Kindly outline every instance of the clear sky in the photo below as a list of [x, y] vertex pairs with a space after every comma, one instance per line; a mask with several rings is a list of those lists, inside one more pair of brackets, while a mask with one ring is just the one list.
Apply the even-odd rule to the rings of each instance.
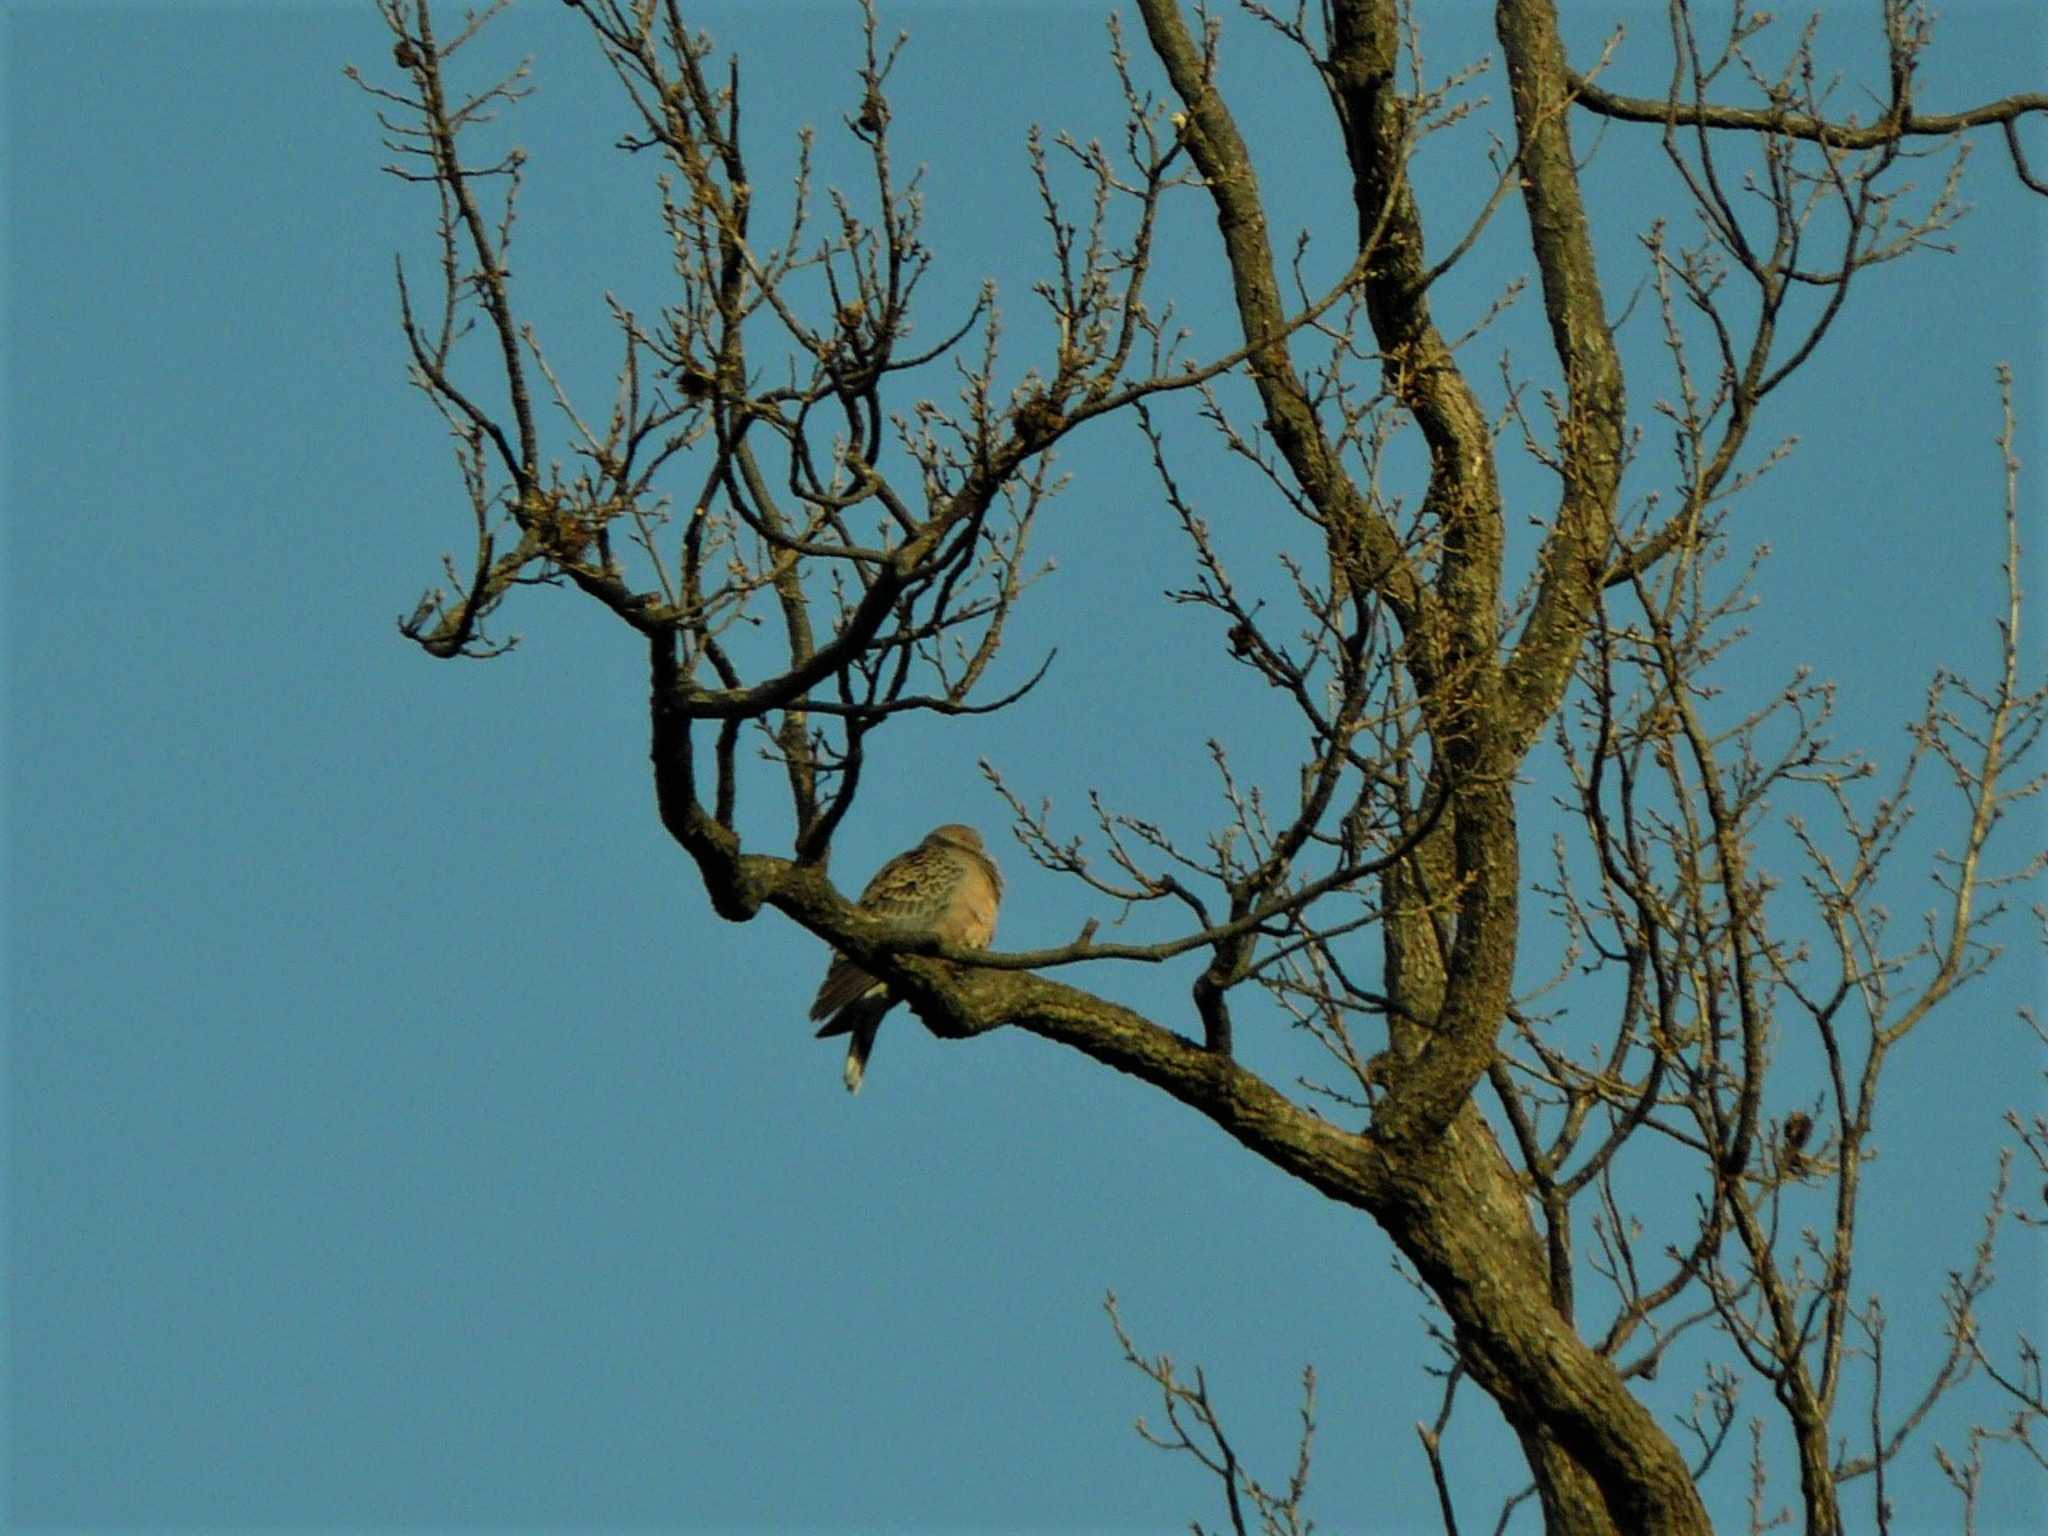
[[[1141, 1345], [1203, 1364], [1249, 1459], [1284, 1477], [1300, 1367], [1319, 1369], [1323, 1426], [1312, 1506], [1328, 1530], [1434, 1530], [1434, 1501], [1411, 1427], [1436, 1407], [1420, 1305], [1370, 1222], [1293, 1184], [1157, 1094], [1019, 1034], [948, 1046], [893, 1018], [858, 1101], [802, 1018], [826, 956], [781, 919], [723, 926], [652, 813], [641, 649], [571, 594], [527, 592], [504, 619], [523, 646], [490, 665], [432, 663], [393, 629], [466, 527], [440, 424], [404, 382], [391, 256], [422, 258], [430, 199], [385, 176], [370, 107], [340, 76], [348, 61], [388, 78], [389, 42], [365, 4], [0, 4], [5, 175], [6, 1285], [6, 1514], [14, 1527], [1172, 1530], [1221, 1517], [1210, 1485], [1130, 1434], [1154, 1400], [1117, 1355], [1100, 1303], [1114, 1287]], [[1991, 140], [1975, 155], [1958, 252], [1879, 272], [1764, 432], [1802, 443], [1736, 516], [1736, 545], [1774, 547], [1729, 692], [1772, 690], [1801, 662], [1841, 681], [1844, 739], [1894, 763], [1931, 668], [1989, 663], [2001, 541], [1994, 362], [2012, 362], [2031, 465], [2048, 467], [2042, 200], [2022, 197]], [[1015, 849], [977, 757], [1081, 830], [1087, 788], [1190, 832], [1212, 822], [1218, 636], [1158, 595], [1189, 573], [1128, 424], [1073, 444], [1074, 485], [1040, 527], [1059, 569], [1034, 592], [1003, 663], [1014, 680], [1065, 636], [1048, 689], [1013, 712], [958, 729], [889, 731], [834, 863], [848, 887], [937, 820], [978, 822], [1012, 876], [1004, 942], [1057, 943], [1094, 911]], [[1022, 152], [1029, 123], [1109, 137], [1120, 110], [1096, 4], [926, 4], [885, 8], [912, 36], [893, 98], [900, 155], [928, 163], [931, 331], [992, 274], [1013, 316], [1012, 378], [1044, 338], [1026, 289], [1044, 248]], [[2013, 924], [2014, 956], [1904, 1051], [1881, 1127], [1863, 1275], [1894, 1316], [1900, 1380], [1930, 1359], [1934, 1297], [1973, 1239], [2006, 1105], [2041, 1106], [2040, 1059], [2012, 1015], [2043, 988], [2039, 949]], [[603, 401], [612, 344], [601, 294], [661, 301], [648, 169], [606, 150], [627, 114], [571, 13], [524, 0], [494, 30], [499, 54], [533, 53], [539, 90], [508, 131], [533, 154], [515, 267], [523, 301], [571, 386]], [[695, 14], [746, 60], [748, 141], [762, 185], [786, 186], [796, 125], [820, 127], [825, 175], [843, 174], [857, 29], [850, 4], [706, 6]], [[1299, 63], [1235, 18], [1225, 48], [1280, 231], [1348, 226], [1324, 102]], [[2017, 0], [1948, 6], [1925, 88], [1933, 108], [2048, 83], [2041, 13]], [[1635, 284], [1634, 231], [1684, 205], [1640, 131], [1580, 124], [1611, 289]], [[1472, 1398], [1447, 1443], [1466, 1526], [1485, 1530], [1522, 1472], [1489, 1407]], [[1579, 55], [1625, 19], [1613, 80], [1659, 89], [1661, 7], [1577, 3]], [[1418, 172], [1438, 242], [1485, 193], [1477, 128], [1428, 151]], [[1220, 343], [1213, 226], [1192, 200], [1170, 232], [1198, 338]], [[1456, 332], [1529, 263], [1514, 209], [1444, 297]], [[2041, 1251], [2011, 1233], [1992, 1331], [2042, 1323]], [[1906, 1531], [1954, 1527], [1926, 1435], [1894, 1475]], [[1189, 967], [1083, 978], [1186, 1031]], [[1490, 52], [1484, 6], [1424, 6], [1433, 70]], [[2041, 1485], [1994, 1453], [1990, 1529], [2037, 1529]], [[1486, 389], [1500, 347], [1540, 355], [1540, 311], [1526, 298], [1473, 372]], [[1821, 34], [1866, 63], [1875, 8], [1839, 4]], [[1237, 541], [1268, 514], [1230, 493], [1204, 508]], [[1732, 1463], [1708, 1489], [1732, 1529], [1748, 1492]], [[1698, 1378], [1659, 1383], [1659, 1410], [1683, 1405]]]

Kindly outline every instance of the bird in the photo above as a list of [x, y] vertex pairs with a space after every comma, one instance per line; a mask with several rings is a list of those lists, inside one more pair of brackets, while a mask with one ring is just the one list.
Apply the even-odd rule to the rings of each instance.
[[[868, 883], [856, 905], [865, 913], [927, 932], [960, 946], [985, 949], [994, 937], [1003, 886], [1001, 875], [976, 829], [960, 823], [937, 826], [915, 847], [888, 860]], [[809, 1019], [825, 1021], [816, 1032], [818, 1039], [847, 1033], [850, 1037], [842, 1076], [848, 1093], [859, 1093], [881, 1019], [898, 1000], [889, 989], [844, 955], [836, 952], [810, 1010]]]

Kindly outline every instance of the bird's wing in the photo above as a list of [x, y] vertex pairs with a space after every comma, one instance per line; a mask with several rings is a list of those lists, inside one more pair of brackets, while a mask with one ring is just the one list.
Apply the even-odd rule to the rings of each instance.
[[[946, 915], [962, 876], [961, 867], [943, 852], [923, 845], [889, 860], [872, 879], [857, 903], [860, 909], [886, 921], [908, 925], [937, 925]], [[828, 1018], [880, 984], [846, 956], [835, 955], [809, 1013], [813, 1020]]]
[[871, 991], [880, 988], [875, 979], [844, 956], [835, 955], [809, 1013], [811, 1020], [827, 1020], [816, 1033], [821, 1036], [846, 1032], [853, 1024], [835, 1016]]

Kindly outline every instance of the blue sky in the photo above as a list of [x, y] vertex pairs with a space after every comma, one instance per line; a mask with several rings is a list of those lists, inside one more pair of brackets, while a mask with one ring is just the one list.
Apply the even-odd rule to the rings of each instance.
[[[15, 1527], [1172, 1530], [1220, 1517], [1209, 1486], [1129, 1433], [1157, 1405], [1117, 1355], [1100, 1303], [1113, 1287], [1142, 1346], [1203, 1363], [1250, 1461], [1282, 1476], [1301, 1365], [1318, 1366], [1323, 1427], [1313, 1507], [1331, 1530], [1433, 1530], [1434, 1504], [1411, 1425], [1435, 1411], [1420, 1304], [1370, 1223], [1287, 1181], [1169, 1102], [1031, 1038], [945, 1044], [894, 1018], [858, 1101], [802, 1018], [826, 957], [780, 919], [723, 926], [652, 814], [640, 649], [570, 593], [527, 592], [504, 619], [523, 646], [490, 665], [431, 663], [393, 630], [466, 524], [439, 423], [404, 383], [390, 260], [425, 255], [426, 196], [385, 176], [370, 111], [340, 66], [389, 74], [389, 46], [368, 5], [3, 5], [7, 900], [6, 1503]], [[1808, 663], [1842, 685], [1841, 737], [1893, 763], [1931, 668], [1988, 664], [2001, 543], [1994, 362], [2012, 362], [2029, 465], [2044, 464], [2043, 219], [1984, 142], [1955, 253], [1879, 271], [1765, 430], [1802, 443], [1735, 516], [1735, 545], [1771, 544], [1752, 630], [1722, 679], [1738, 699]], [[1079, 830], [1088, 789], [1193, 834], [1216, 816], [1204, 740], [1241, 724], [1213, 682], [1218, 637], [1158, 594], [1189, 574], [1132, 428], [1106, 426], [1072, 444], [1073, 485], [1040, 528], [1059, 569], [1034, 591], [1002, 664], [1013, 681], [1062, 644], [1048, 690], [1005, 716], [888, 732], [834, 862], [849, 887], [939, 819], [980, 823], [1012, 876], [1002, 940], [1020, 948], [1066, 939], [1094, 909], [1023, 859], [975, 765], [982, 756]], [[1110, 136], [1120, 107], [1094, 4], [888, 7], [913, 36], [893, 96], [900, 155], [928, 163], [932, 331], [993, 274], [1012, 318], [1012, 378], [1045, 340], [1026, 290], [1044, 243], [1023, 171], [1028, 124]], [[524, 303], [571, 388], [603, 400], [612, 350], [601, 294], [656, 304], [663, 279], [645, 168], [605, 149], [627, 122], [613, 85], [561, 5], [525, 0], [494, 29], [501, 54], [535, 54], [539, 90], [506, 132], [533, 154], [516, 270]], [[1897, 1060], [1863, 1255], [1902, 1336], [1966, 1256], [2007, 1105], [2040, 1106], [2040, 1058], [2012, 1014], [2043, 989], [2039, 955], [2015, 923], [2009, 963], [1930, 1024]], [[818, 124], [824, 175], [851, 176], [840, 115], [854, 100], [852, 7], [789, 4], [696, 13], [747, 65], [749, 147], [762, 185], [786, 185], [794, 128]], [[1322, 99], [1295, 62], [1234, 20], [1225, 55], [1281, 231], [1347, 225]], [[1951, 6], [1927, 74], [1930, 105], [2042, 86], [2048, 32], [2031, 4]], [[1589, 186], [1615, 293], [1636, 282], [1633, 232], [1682, 203], [1649, 144], [1618, 125], [1600, 137]], [[1518, 1468], [1489, 1407], [1469, 1400], [1447, 1444], [1466, 1524], [1487, 1529]], [[1477, 132], [1430, 146], [1418, 168], [1435, 241], [1484, 197]], [[1212, 223], [1192, 199], [1168, 231], [1196, 337], [1221, 343]], [[1527, 263], [1513, 212], [1443, 293], [1458, 331]], [[1627, 18], [1613, 78], [1641, 90], [1663, 79], [1657, 10], [1589, 6], [1579, 49]], [[1218, 471], [1204, 507], [1249, 568], [1273, 572], [1249, 488]], [[2042, 1322], [2041, 1253], [2011, 1233], [1993, 1331]], [[1104, 971], [1098, 987], [1186, 1030], [1186, 969]], [[1894, 1477], [1910, 1530], [1953, 1526], [1925, 1438]], [[2015, 1462], [1995, 1462], [1991, 1530], [2033, 1528], [2043, 1505]], [[1436, 71], [1490, 50], [1476, 4], [1425, 34]], [[1525, 298], [1474, 371], [1484, 390], [1501, 346], [1536, 364], [1541, 312]], [[1875, 20], [1840, 5], [1821, 32], [1857, 61]], [[1732, 1467], [1708, 1491], [1728, 1522], [1747, 1494]], [[1903, 1379], [1927, 1356], [1927, 1326], [1896, 1342]], [[2008, 847], [2042, 842], [2035, 809]], [[1954, 826], [1930, 803], [1923, 843]]]

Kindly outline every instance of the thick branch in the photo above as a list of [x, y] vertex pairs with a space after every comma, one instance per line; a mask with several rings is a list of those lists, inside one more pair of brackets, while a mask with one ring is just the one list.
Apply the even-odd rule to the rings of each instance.
[[1570, 88], [1553, 0], [1499, 0], [1495, 24], [1505, 52], [1524, 175], [1523, 190], [1555, 353], [1565, 377], [1567, 401], [1558, 449], [1563, 485], [1554, 529], [1544, 545], [1536, 602], [1508, 668], [1506, 695], [1513, 712], [1513, 727], [1524, 743], [1533, 739], [1556, 708], [1578, 657], [1613, 534], [1626, 428], [1622, 370], [1605, 313], [1605, 304], [1564, 108]]
[[[1189, 34], [1177, 0], [1138, 0], [1150, 41], [1185, 109], [1183, 137], [1211, 195], [1231, 274], [1240, 327], [1247, 340], [1287, 335], [1287, 314], [1274, 268], [1264, 208], [1249, 150], [1210, 75], [1209, 61]], [[1289, 358], [1284, 339], [1253, 353], [1248, 363], [1267, 415], [1267, 427], [1309, 500], [1324, 521], [1335, 567], [1362, 590], [1377, 590], [1406, 629], [1419, 620], [1425, 595], [1392, 526], [1361, 497], [1323, 434], [1305, 388]]]

